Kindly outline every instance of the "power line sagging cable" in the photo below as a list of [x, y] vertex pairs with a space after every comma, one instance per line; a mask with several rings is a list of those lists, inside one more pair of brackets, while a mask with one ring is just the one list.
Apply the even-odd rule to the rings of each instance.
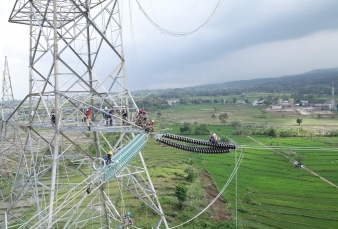
[[178, 37], [191, 35], [192, 34], [198, 31], [203, 27], [210, 21], [222, 4], [224, 0], [219, 0], [216, 5], [212, 12], [206, 20], [200, 25], [196, 28], [192, 30], [185, 32], [178, 32], [170, 31], [166, 29], [163, 28], [151, 18], [143, 8], [140, 3], [139, 0], [136, 0], [137, 4], [138, 4], [139, 8], [152, 25], [161, 32], [165, 34], [170, 36], [174, 36]]

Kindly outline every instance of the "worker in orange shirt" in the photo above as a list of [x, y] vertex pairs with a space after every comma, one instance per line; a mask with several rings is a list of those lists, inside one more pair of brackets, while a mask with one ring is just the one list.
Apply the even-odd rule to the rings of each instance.
[[90, 130], [90, 126], [91, 116], [91, 109], [89, 108], [88, 107], [85, 113], [85, 117], [87, 126], [88, 126], [88, 130]]

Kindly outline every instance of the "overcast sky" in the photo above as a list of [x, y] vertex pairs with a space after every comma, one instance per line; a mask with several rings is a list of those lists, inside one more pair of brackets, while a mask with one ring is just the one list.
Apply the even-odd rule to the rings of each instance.
[[[338, 0], [225, 0], [210, 21], [202, 28], [194, 34], [184, 37], [174, 37], [163, 34], [152, 26], [138, 7], [135, 0], [123, 1], [124, 12], [123, 16], [124, 42], [128, 84], [130, 90], [182, 87], [256, 78], [275, 77], [301, 73], [315, 69], [338, 67]], [[29, 35], [28, 26], [8, 23], [8, 19], [15, 1], [3, 0], [0, 7], [0, 70], [3, 71], [4, 56], [8, 57], [10, 70], [15, 98], [19, 99], [24, 97], [28, 91], [28, 55]], [[204, 22], [212, 12], [218, 0], [139, 0], [146, 12], [163, 28], [175, 32], [184, 32], [193, 30]], [[130, 16], [128, 2], [132, 3]]]

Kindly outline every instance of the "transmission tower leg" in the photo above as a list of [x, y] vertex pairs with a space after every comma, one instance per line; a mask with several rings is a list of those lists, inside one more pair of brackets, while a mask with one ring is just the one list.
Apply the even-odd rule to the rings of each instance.
[[[144, 167], [147, 178], [151, 187], [154, 192], [154, 196], [159, 210], [160, 211], [160, 215], [161, 219], [162, 220], [164, 224], [166, 229], [170, 228], [169, 227], [166, 220], [165, 216], [160, 203], [157, 195], [155, 191], [155, 189], [150, 176], [148, 172], [148, 170], [145, 163], [142, 153], [140, 151], [139, 155], [143, 166]], [[156, 228], [158, 228], [157, 226]]]
[[5, 212], [4, 226], [4, 229], [7, 229], [7, 213]]
[[[90, 228], [111, 228], [121, 221], [121, 213], [119, 203], [112, 203], [116, 196], [120, 197], [117, 187], [120, 181], [109, 180], [103, 185], [92, 169], [92, 163], [95, 159], [94, 154], [98, 159], [111, 150], [117, 153], [133, 139], [132, 134], [143, 134], [143, 129], [135, 125], [133, 118], [138, 108], [127, 88], [119, 2], [118, 0], [100, 1], [82, 1], [70, 0], [64, 1], [40, 0], [28, 1], [22, 6], [22, 0], [17, 0], [10, 21], [30, 25], [29, 94], [17, 109], [20, 116], [20, 128], [26, 132], [26, 140], [16, 172], [16, 177], [7, 214], [9, 228]], [[120, 171], [129, 166], [136, 170], [122, 175], [126, 178], [125, 184], [131, 193], [124, 196], [128, 198], [133, 195], [138, 197], [142, 203], [146, 203], [160, 218], [160, 224], [168, 228], [162, 209], [158, 207], [159, 203], [156, 193], [154, 198], [153, 184], [149, 185], [150, 178], [149, 174], [145, 175], [146, 165], [143, 159], [141, 163], [137, 156], [140, 151], [128, 151], [135, 159], [135, 164], [124, 164]], [[96, 116], [101, 115], [103, 103], [115, 111], [116, 126], [103, 126], [95, 120]], [[88, 132], [83, 120], [83, 107], [92, 109], [91, 132]], [[86, 195], [86, 188], [91, 182], [95, 183], [95, 192]], [[128, 110], [128, 119], [122, 121], [120, 114], [123, 108]], [[51, 126], [50, 115], [53, 108], [55, 112], [55, 125]], [[28, 204], [23, 207], [21, 203], [28, 200]], [[28, 205], [32, 211], [24, 211]], [[88, 201], [81, 198], [95, 198]], [[93, 175], [93, 180], [87, 179]], [[106, 133], [112, 133], [101, 137]], [[128, 186], [129, 182], [134, 184]]]
[[56, 181], [57, 169], [58, 165], [59, 147], [59, 142], [60, 132], [59, 134], [60, 114], [59, 95], [58, 76], [59, 72], [58, 71], [58, 50], [57, 17], [57, 1], [53, 1], [53, 20], [54, 30], [53, 28], [54, 36], [54, 60], [53, 67], [54, 65], [54, 70], [55, 98], [55, 102], [56, 130], [54, 142], [54, 147], [52, 160], [52, 172], [51, 177], [50, 196], [49, 215], [48, 228], [52, 228], [53, 224], [52, 225], [53, 219], [53, 212], [55, 193]]

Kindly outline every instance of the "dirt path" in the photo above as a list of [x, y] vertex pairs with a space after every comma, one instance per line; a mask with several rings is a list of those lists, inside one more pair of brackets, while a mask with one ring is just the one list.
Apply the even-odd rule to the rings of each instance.
[[[211, 217], [216, 221], [223, 221], [230, 220], [231, 218], [231, 214], [227, 207], [225, 199], [224, 199], [221, 195], [211, 207], [212, 214]], [[206, 170], [201, 170], [200, 172], [200, 176], [204, 191], [208, 201], [208, 203], [215, 199], [215, 198], [218, 194], [219, 193], [208, 172], [204, 171]]]

